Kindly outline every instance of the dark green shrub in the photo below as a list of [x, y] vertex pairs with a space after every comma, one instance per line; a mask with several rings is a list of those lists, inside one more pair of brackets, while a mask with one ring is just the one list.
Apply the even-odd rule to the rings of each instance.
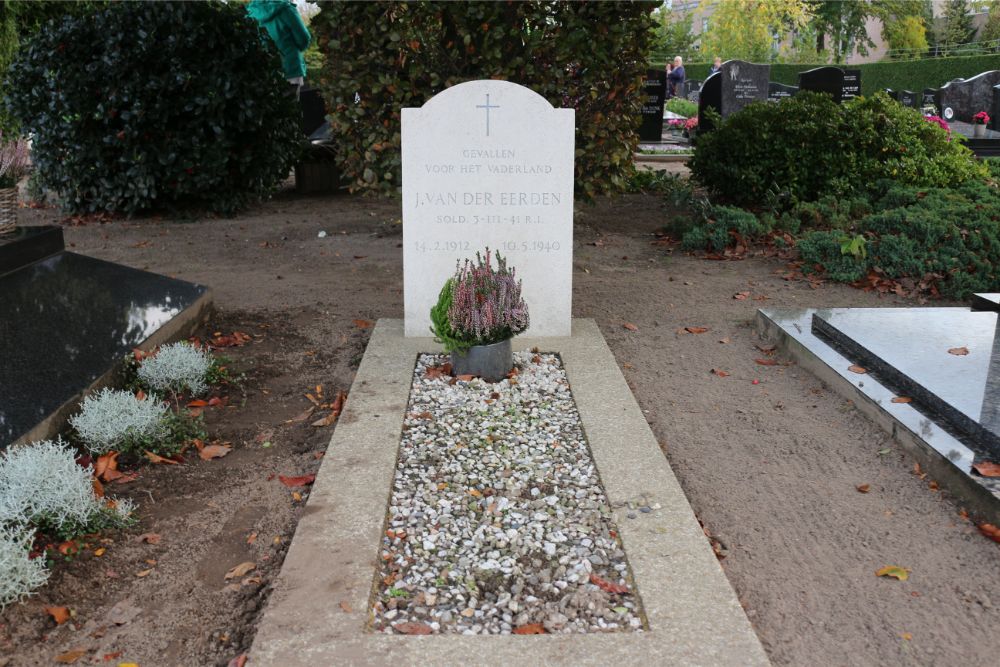
[[739, 208], [727, 206], [716, 206], [711, 209], [709, 215], [702, 223], [691, 228], [682, 238], [682, 248], [689, 250], [708, 250], [719, 252], [732, 245], [738, 240], [751, 241], [764, 235], [771, 231], [767, 218], [761, 219], [748, 211]]
[[282, 77], [277, 54], [240, 5], [215, 2], [131, 2], [115, 4], [86, 16], [72, 16], [44, 25], [10, 67], [7, 104], [25, 129], [35, 133], [33, 157], [43, 185], [60, 193], [67, 208], [74, 212], [113, 211], [131, 213], [150, 208], [192, 206], [228, 213], [269, 192], [286, 177], [299, 149], [299, 112]]
[[333, 129], [338, 136], [338, 162], [355, 189], [394, 195], [400, 186], [400, 109], [421, 106], [437, 92], [467, 80], [497, 78], [509, 80], [533, 89], [555, 106], [576, 109], [576, 195], [586, 198], [624, 190], [631, 171], [641, 107], [639, 87], [655, 24], [649, 14], [660, 2], [587, 2], [326, 2], [310, 24], [326, 62], [321, 80]]
[[883, 93], [837, 105], [826, 94], [802, 93], [777, 103], [755, 103], [725, 119], [714, 131], [700, 135], [693, 158], [688, 163], [694, 177], [728, 202], [751, 207], [787, 208], [800, 201], [813, 201], [825, 196], [841, 197], [862, 195], [881, 179], [928, 187], [952, 186], [987, 175], [986, 168], [975, 160], [970, 151], [940, 128], [924, 120], [918, 112], [898, 105]]
[[851, 253], [846, 249], [851, 239], [841, 231], [833, 230], [807, 232], [797, 243], [800, 256], [805, 263], [803, 268], [805, 272], [823, 271], [828, 278], [839, 282], [854, 282], [867, 274], [870, 263], [867, 257]]
[[673, 97], [666, 102], [665, 107], [666, 110], [684, 117], [689, 118], [697, 116], [698, 112], [698, 104], [682, 97]]

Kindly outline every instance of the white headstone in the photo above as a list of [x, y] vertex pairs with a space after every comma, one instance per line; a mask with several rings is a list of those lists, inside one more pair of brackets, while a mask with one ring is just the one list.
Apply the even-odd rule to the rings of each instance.
[[571, 304], [574, 159], [574, 110], [553, 108], [543, 97], [523, 86], [497, 79], [461, 83], [436, 95], [420, 108], [402, 108], [402, 170], [405, 330], [406, 336], [429, 336], [430, 312], [445, 281], [454, 273], [457, 260], [472, 259], [486, 247], [501, 252], [523, 283], [522, 293], [529, 307], [530, 327], [527, 333], [536, 336], [566, 336], [570, 334]]

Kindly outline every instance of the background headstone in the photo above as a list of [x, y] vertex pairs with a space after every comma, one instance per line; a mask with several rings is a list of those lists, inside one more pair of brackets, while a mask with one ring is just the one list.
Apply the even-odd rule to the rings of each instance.
[[845, 78], [843, 69], [830, 66], [825, 66], [799, 73], [799, 86], [801, 90], [805, 90], [826, 93], [832, 96], [834, 100], [839, 103], [843, 97]]
[[723, 63], [719, 71], [709, 76], [702, 85], [699, 101], [699, 131], [710, 129], [710, 122], [706, 120], [704, 112], [709, 106], [725, 117], [756, 101], [766, 101], [768, 97], [768, 85], [771, 65], [757, 64], [739, 60], [731, 60]]
[[699, 90], [704, 80], [688, 79], [684, 81], [683, 90], [683, 97], [690, 98], [691, 93], [697, 93]]
[[648, 69], [643, 82], [643, 91], [642, 120], [639, 132], [641, 142], [658, 142], [662, 140], [664, 107], [665, 101], [667, 80], [665, 71], [657, 69]]
[[992, 87], [992, 101], [990, 115], [991, 119], [990, 128], [995, 131], [1000, 131], [1000, 85]]
[[440, 92], [419, 108], [402, 108], [402, 168], [405, 334], [409, 336], [429, 336], [429, 313], [446, 279], [452, 275], [459, 260], [473, 257], [486, 246], [504, 255], [523, 281], [523, 295], [529, 307], [531, 323], [527, 333], [538, 336], [570, 336], [575, 119], [574, 110], [553, 108], [546, 99], [527, 88], [504, 80], [467, 81]]
[[795, 95], [799, 89], [797, 86], [788, 85], [777, 82], [769, 82], [768, 87], [768, 101], [777, 102], [788, 97]]
[[844, 69], [844, 74], [841, 101], [855, 98], [861, 95], [861, 69]]
[[941, 115], [949, 122], [955, 120], [968, 123], [972, 123], [972, 116], [981, 111], [989, 111], [992, 105], [992, 92], [993, 87], [1000, 84], [1000, 69], [981, 73], [968, 79], [954, 80], [946, 84], [939, 89], [940, 108]]
[[926, 88], [922, 90], [920, 107], [932, 105], [936, 107], [939, 114], [941, 110], [940, 107], [939, 89], [935, 88]]
[[906, 90], [902, 90], [897, 93], [897, 100], [904, 106], [912, 108], [919, 109], [921, 105], [921, 94], [913, 91]]

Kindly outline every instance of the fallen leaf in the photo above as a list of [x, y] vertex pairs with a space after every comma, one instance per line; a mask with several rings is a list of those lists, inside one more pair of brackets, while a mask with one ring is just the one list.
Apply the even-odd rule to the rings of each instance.
[[256, 564], [250, 561], [246, 561], [230, 569], [225, 575], [226, 580], [243, 577], [248, 573], [256, 568]]
[[214, 397], [208, 400], [208, 405], [212, 407], [216, 407], [224, 404], [229, 401], [222, 398], [218, 397]]
[[105, 494], [104, 488], [100, 481], [95, 477], [92, 481], [92, 485], [94, 493], [97, 498], [104, 498]]
[[288, 487], [298, 487], [311, 485], [315, 481], [316, 475], [314, 474], [305, 474], [307, 475], [295, 476], [291, 476], [279, 475], [278, 478], [281, 483]]
[[425, 623], [411, 621], [392, 625], [393, 629], [402, 634], [413, 635], [428, 635], [434, 633], [431, 627]]
[[590, 582], [594, 584], [606, 592], [614, 594], [623, 594], [629, 592], [628, 587], [608, 581], [600, 577], [595, 573], [592, 572], [590, 576]]
[[197, 399], [189, 401], [185, 406], [191, 408], [196, 407], [204, 407], [208, 406], [208, 402], [202, 399]]
[[766, 366], [775, 366], [779, 363], [775, 360], [771, 359], [755, 359], [755, 363], [759, 365]]
[[468, 382], [473, 380], [477, 376], [470, 374], [461, 374], [456, 376], [457, 379], [463, 381]]
[[57, 625], [60, 625], [70, 619], [70, 610], [66, 607], [45, 607], [44, 611], [51, 616]]
[[[103, 659], [106, 662], [113, 660], [120, 657], [123, 653], [123, 651], [119, 651], [117, 652], [104, 654]], [[129, 664], [127, 663], [120, 663], [119, 667], [122, 665]]]
[[350, 604], [346, 601], [340, 601], [339, 605], [343, 612], [348, 613], [352, 613], [353, 610]]
[[982, 461], [984, 462], [973, 463], [972, 468], [983, 477], [1000, 477], [1000, 464]]
[[117, 472], [117, 458], [120, 453], [112, 451], [100, 456], [95, 463], [94, 473], [97, 478], [103, 478], [107, 481], [110, 481], [107, 476], [108, 471], [113, 471]]
[[360, 319], [352, 320], [355, 326], [362, 329], [366, 329], [372, 327], [372, 322], [367, 320]]
[[72, 664], [88, 653], [87, 649], [75, 649], [62, 654], [56, 657], [55, 661], [62, 664]]
[[978, 525], [979, 531], [985, 536], [1000, 544], [1000, 528], [992, 524], [984, 523]]
[[247, 654], [243, 653], [229, 661], [227, 667], [245, 667], [246, 662], [248, 658]]
[[863, 493], [868, 493], [870, 489], [870, 484], [866, 483], [864, 484], [858, 485], [856, 488], [858, 492]]
[[963, 346], [964, 347], [950, 348], [947, 353], [954, 355], [959, 356], [964, 356], [969, 354], [968, 348]]
[[477, 489], [472, 488], [468, 490], [469, 495], [471, 495], [478, 498], [478, 497], [482, 497], [482, 492], [481, 492]]
[[298, 492], [292, 492], [291, 496], [294, 502], [301, 502], [302, 500], [302, 495]]
[[144, 391], [140, 389], [136, 392], [135, 397], [137, 400], [141, 401], [145, 400], [146, 396], [146, 395]]
[[145, 454], [147, 459], [152, 463], [157, 464], [161, 464], [178, 465], [178, 461], [171, 459], [165, 458], [147, 450], [146, 449]]
[[143, 578], [149, 575], [153, 571], [150, 567], [150, 569], [148, 569], [137, 572], [135, 576], [139, 578]]
[[890, 565], [885, 567], [884, 567], [876, 572], [876, 576], [885, 577], [892, 577], [902, 581], [907, 581], [909, 574], [909, 569], [898, 566]]
[[857, 374], [865, 374], [868, 372], [865, 368], [858, 365], [849, 365], [848, 370]]
[[700, 327], [696, 326], [694, 327], [684, 327], [684, 330], [692, 334], [702, 334], [710, 330], [706, 327]]
[[513, 634], [522, 635], [529, 635], [546, 634], [546, 631], [541, 623], [532, 623], [515, 627], [513, 630]]
[[891, 399], [891, 403], [904, 404], [911, 403], [913, 399], [909, 397], [898, 396]]
[[749, 291], [743, 291], [737, 293], [733, 295], [733, 299], [740, 300], [745, 300], [750, 296], [751, 292]]
[[209, 445], [205, 445], [199, 449], [199, 457], [204, 460], [209, 460], [223, 457], [227, 455], [232, 449], [230, 445], [222, 444], [211, 444]]
[[720, 377], [727, 377], [731, 374], [727, 372], [719, 369], [711, 369], [711, 373], [716, 375]]
[[79, 546], [76, 541], [72, 540], [61, 542], [57, 547], [58, 552], [63, 555], [71, 555], [76, 554], [79, 550]]
[[629, 322], [625, 322], [622, 326], [626, 329], [634, 332], [638, 331], [638, 327], [634, 324]]
[[103, 548], [99, 548], [94, 551], [94, 555], [95, 557], [99, 557], [103, 556], [106, 551], [106, 548], [102, 547]]
[[286, 424], [305, 421], [310, 417], [315, 410], [315, 406], [311, 406], [295, 417], [284, 422]]
[[141, 543], [144, 542], [148, 544], [159, 544], [161, 540], [161, 535], [154, 533], [144, 533], [136, 538], [136, 541]]
[[425, 374], [425, 379], [433, 379], [450, 376], [452, 368], [450, 363], [446, 363], [439, 366], [428, 367]]
[[902, 633], [901, 638], [908, 641], [913, 639], [912, 638], [912, 634], [908, 632], [904, 632], [906, 633]]
[[323, 427], [328, 426], [335, 422], [338, 419], [347, 396], [346, 392], [345, 393], [343, 390], [339, 391], [335, 400], [332, 405], [331, 412], [326, 416], [310, 424], [315, 427]]

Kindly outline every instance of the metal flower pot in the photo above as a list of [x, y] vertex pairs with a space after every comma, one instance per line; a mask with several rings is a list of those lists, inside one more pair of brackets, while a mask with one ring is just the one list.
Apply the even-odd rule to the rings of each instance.
[[456, 351], [451, 353], [452, 372], [456, 375], [472, 375], [480, 377], [487, 381], [494, 382], [504, 379], [513, 368], [513, 358], [511, 338], [494, 344], [473, 346], [464, 354]]

